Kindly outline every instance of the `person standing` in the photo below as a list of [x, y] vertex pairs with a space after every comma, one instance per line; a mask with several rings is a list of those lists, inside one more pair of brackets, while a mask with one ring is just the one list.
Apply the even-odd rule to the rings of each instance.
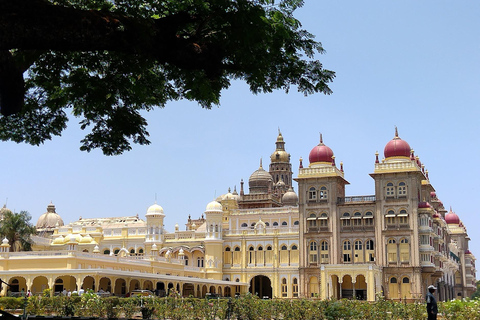
[[435, 286], [431, 285], [428, 288], [428, 292], [426, 298], [426, 305], [428, 317], [428, 320], [436, 320], [438, 311], [437, 306], [437, 302], [433, 294], [435, 292], [436, 288]]

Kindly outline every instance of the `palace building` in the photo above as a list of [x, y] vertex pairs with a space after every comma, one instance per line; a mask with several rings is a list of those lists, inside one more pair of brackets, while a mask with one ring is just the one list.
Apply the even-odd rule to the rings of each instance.
[[[174, 291], [185, 296], [204, 297], [208, 294], [231, 296], [247, 292], [270, 298], [308, 298], [331, 299], [351, 298], [374, 301], [377, 295], [384, 295], [387, 299], [407, 301], [423, 299], [430, 284], [437, 286], [439, 300], [469, 297], [476, 289], [475, 257], [469, 250], [467, 229], [455, 212], [445, 209], [429, 179], [428, 173], [407, 142], [401, 139], [396, 130], [394, 138], [386, 144], [382, 161], [377, 153], [370, 175], [376, 183], [371, 195], [349, 196], [345, 194], [346, 179], [342, 164], [337, 167], [333, 150], [325, 144], [321, 135], [319, 144], [310, 150], [308, 166], [304, 166], [301, 158], [297, 177], [293, 177], [292, 166], [280, 131], [266, 172], [261, 163], [249, 178], [247, 191], [242, 180], [239, 194], [235, 188], [208, 204], [199, 219], [188, 218], [183, 231], [177, 224], [173, 233], [164, 229], [164, 221], [168, 216], [160, 205], [156, 203], [149, 207], [144, 217], [132, 216], [101, 218], [83, 218], [65, 225], [53, 204], [48, 204], [47, 212], [38, 219], [33, 252], [10, 252], [10, 244], [5, 239], [0, 246], [0, 277], [9, 283], [11, 292], [31, 289], [35, 294], [49, 288], [53, 292], [94, 289], [124, 296], [135, 289], [150, 289], [160, 296]], [[5, 285], [1, 294], [7, 294]]]

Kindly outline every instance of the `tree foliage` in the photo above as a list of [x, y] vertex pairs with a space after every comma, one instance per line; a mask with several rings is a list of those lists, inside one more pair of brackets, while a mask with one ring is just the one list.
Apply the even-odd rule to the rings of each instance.
[[316, 93], [331, 94], [328, 84], [335, 76], [334, 72], [325, 69], [315, 57], [315, 53], [323, 53], [324, 49], [293, 15], [294, 11], [304, 4], [301, 0], [97, 0], [0, 0], [0, 108], [0, 139], [37, 145], [61, 133], [67, 126], [68, 117], [66, 109], [71, 109], [71, 114], [78, 118], [81, 129], [88, 132], [82, 141], [81, 150], [101, 148], [106, 155], [115, 155], [131, 149], [131, 143], [149, 144], [146, 119], [142, 116], [142, 111], [164, 106], [168, 101], [184, 99], [198, 102], [205, 109], [220, 104], [221, 91], [228, 88], [234, 79], [245, 81], [253, 93], [265, 93], [280, 89], [287, 91], [293, 86], [306, 95]]
[[9, 210], [3, 210], [3, 218], [0, 223], [0, 235], [2, 239], [6, 238], [9, 242], [10, 246], [10, 251], [16, 252], [21, 251], [31, 251], [33, 242], [30, 236], [36, 233], [36, 228], [30, 223], [31, 215], [26, 211], [22, 211], [19, 213], [14, 213]]

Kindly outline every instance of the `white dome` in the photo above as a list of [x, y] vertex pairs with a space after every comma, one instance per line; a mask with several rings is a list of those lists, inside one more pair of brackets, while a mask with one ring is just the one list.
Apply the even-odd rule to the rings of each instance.
[[282, 200], [283, 204], [286, 205], [296, 206], [298, 203], [298, 197], [291, 187], [290, 187], [288, 191], [283, 195]]
[[218, 202], [214, 200], [215, 201], [210, 202], [206, 207], [205, 212], [223, 212], [223, 210], [222, 205]]
[[47, 207], [47, 212], [46, 212], [40, 216], [37, 222], [36, 227], [38, 229], [52, 228], [60, 226], [64, 226], [64, 223], [61, 217], [56, 212], [55, 205], [51, 202]]
[[155, 202], [155, 204], [154, 204], [147, 209], [147, 213], [146, 216], [164, 215], [164, 211], [162, 207]]

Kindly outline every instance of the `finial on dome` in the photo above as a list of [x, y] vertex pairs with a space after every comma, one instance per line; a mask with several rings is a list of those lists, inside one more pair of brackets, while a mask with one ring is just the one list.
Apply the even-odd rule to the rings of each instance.
[[320, 135], [320, 144], [323, 144], [323, 137], [321, 132]]
[[343, 167], [343, 161], [341, 161], [340, 164], [340, 171], [343, 172], [344, 172]]
[[231, 188], [229, 186], [228, 191], [228, 193], [231, 193]]
[[299, 168], [303, 168], [303, 161], [302, 157], [300, 157], [299, 162], [300, 162], [299, 167]]
[[395, 127], [395, 138], [399, 139], [397, 138], [399, 138], [398, 132], [398, 129], [396, 125]]
[[379, 153], [377, 150], [375, 154], [376, 158], [375, 163], [379, 163]]
[[263, 168], [262, 163], [262, 158], [260, 158], [260, 168], [264, 169]]
[[278, 134], [281, 135], [281, 132], [279, 126], [278, 129]]

